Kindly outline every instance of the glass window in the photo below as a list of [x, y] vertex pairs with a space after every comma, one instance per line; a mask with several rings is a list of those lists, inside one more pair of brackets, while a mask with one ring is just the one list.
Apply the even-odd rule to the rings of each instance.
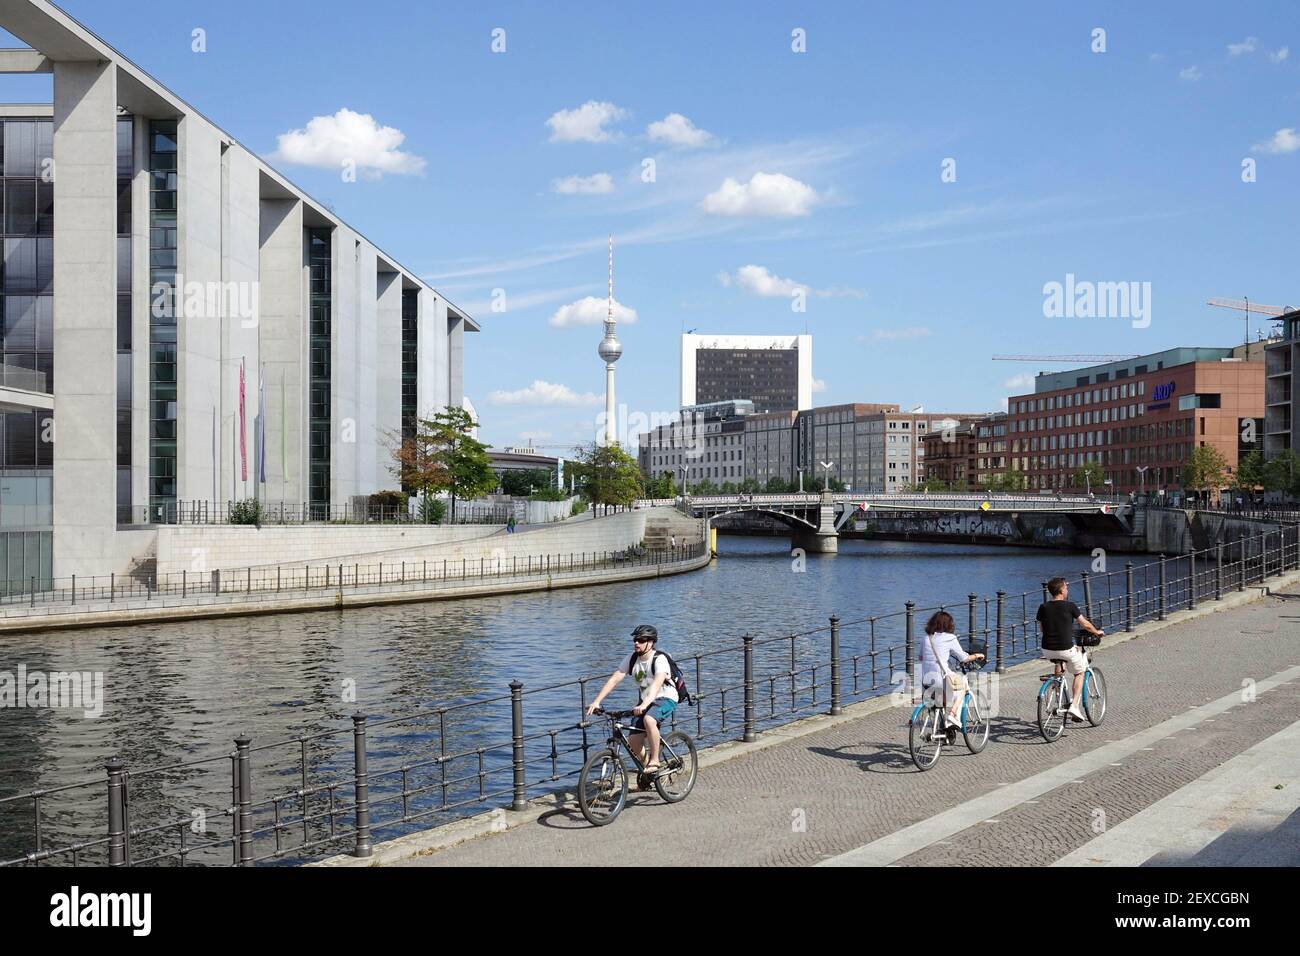
[[5, 209], [5, 233], [11, 236], [24, 236], [35, 235], [37, 231], [37, 215], [36, 180], [10, 180], [6, 182]]

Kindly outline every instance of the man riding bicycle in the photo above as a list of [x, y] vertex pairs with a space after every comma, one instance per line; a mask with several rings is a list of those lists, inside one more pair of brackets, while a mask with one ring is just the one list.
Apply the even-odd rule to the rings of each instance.
[[1051, 598], [1039, 607], [1036, 618], [1042, 630], [1041, 646], [1043, 659], [1057, 660], [1057, 674], [1061, 671], [1062, 663], [1072, 678], [1071, 702], [1067, 714], [1076, 723], [1087, 719], [1081, 709], [1083, 677], [1088, 665], [1085, 652], [1076, 646], [1074, 628], [1076, 624], [1084, 630], [1098, 637], [1104, 636], [1104, 632], [1093, 625], [1069, 599], [1069, 583], [1062, 577], [1054, 577], [1046, 583]]
[[639, 751], [648, 738], [648, 758], [645, 768], [646, 774], [652, 774], [659, 769], [661, 733], [660, 728], [676, 708], [679, 702], [676, 686], [671, 679], [671, 670], [666, 654], [656, 654], [657, 632], [655, 627], [643, 624], [636, 627], [632, 633], [634, 651], [627, 661], [617, 667], [586, 711], [587, 716], [594, 714], [605, 697], [631, 672], [640, 692], [640, 702], [633, 712], [636, 716], [634, 726], [643, 731], [629, 735], [628, 742], [634, 752]]

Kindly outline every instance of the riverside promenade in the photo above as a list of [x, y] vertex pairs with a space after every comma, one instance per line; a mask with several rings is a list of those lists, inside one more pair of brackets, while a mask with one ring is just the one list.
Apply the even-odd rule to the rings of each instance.
[[613, 825], [598, 829], [586, 825], [569, 793], [536, 800], [525, 811], [498, 811], [377, 846], [374, 860], [333, 859], [324, 865], [626, 865], [789, 865], [1300, 865], [1300, 585], [1294, 572], [1211, 605], [1108, 636], [1095, 656], [1109, 683], [1109, 708], [1103, 726], [1073, 725], [1052, 745], [1038, 736], [1034, 698], [1046, 665], [1034, 661], [1011, 668], [1000, 678], [990, 741], [983, 754], [971, 755], [959, 741], [926, 773], [917, 772], [908, 757], [906, 720], [911, 709], [879, 698], [848, 706], [840, 717], [818, 716], [764, 732], [755, 743], [728, 743], [701, 752], [699, 781], [687, 801], [670, 807], [652, 793], [631, 793], [628, 807]]

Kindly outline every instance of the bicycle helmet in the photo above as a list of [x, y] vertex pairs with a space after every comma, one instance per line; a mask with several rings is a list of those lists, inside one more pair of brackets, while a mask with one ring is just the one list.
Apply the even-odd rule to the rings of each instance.
[[653, 643], [657, 643], [657, 630], [653, 625], [643, 624], [636, 627], [632, 633], [632, 638], [643, 638], [647, 639]]

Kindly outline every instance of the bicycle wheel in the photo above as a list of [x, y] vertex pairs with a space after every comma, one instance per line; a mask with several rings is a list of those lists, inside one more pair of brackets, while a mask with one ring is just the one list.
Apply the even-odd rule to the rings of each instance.
[[967, 746], [970, 751], [977, 754], [983, 750], [987, 744], [990, 730], [989, 718], [980, 704], [977, 695], [968, 691], [963, 711], [963, 723], [962, 732]]
[[669, 803], [675, 803], [684, 799], [692, 790], [697, 778], [697, 755], [693, 739], [684, 732], [674, 731], [664, 736], [661, 743], [661, 769], [654, 778], [654, 785], [661, 798]]
[[912, 760], [919, 770], [924, 771], [933, 767], [939, 758], [945, 735], [938, 731], [940, 709], [933, 707], [918, 707], [909, 723], [909, 748]]
[[1105, 718], [1107, 702], [1105, 677], [1101, 670], [1095, 667], [1090, 667], [1086, 673], [1083, 692], [1083, 709], [1091, 725], [1095, 727], [1100, 725]]
[[1061, 678], [1054, 677], [1044, 682], [1038, 697], [1038, 725], [1041, 734], [1047, 742], [1052, 742], [1060, 737], [1064, 729], [1065, 717], [1063, 706], [1063, 686]]
[[628, 784], [626, 768], [620, 756], [614, 750], [606, 748], [593, 754], [584, 765], [580, 774], [578, 789], [580, 809], [586, 820], [594, 826], [602, 826], [612, 822], [625, 806], [628, 792]]

